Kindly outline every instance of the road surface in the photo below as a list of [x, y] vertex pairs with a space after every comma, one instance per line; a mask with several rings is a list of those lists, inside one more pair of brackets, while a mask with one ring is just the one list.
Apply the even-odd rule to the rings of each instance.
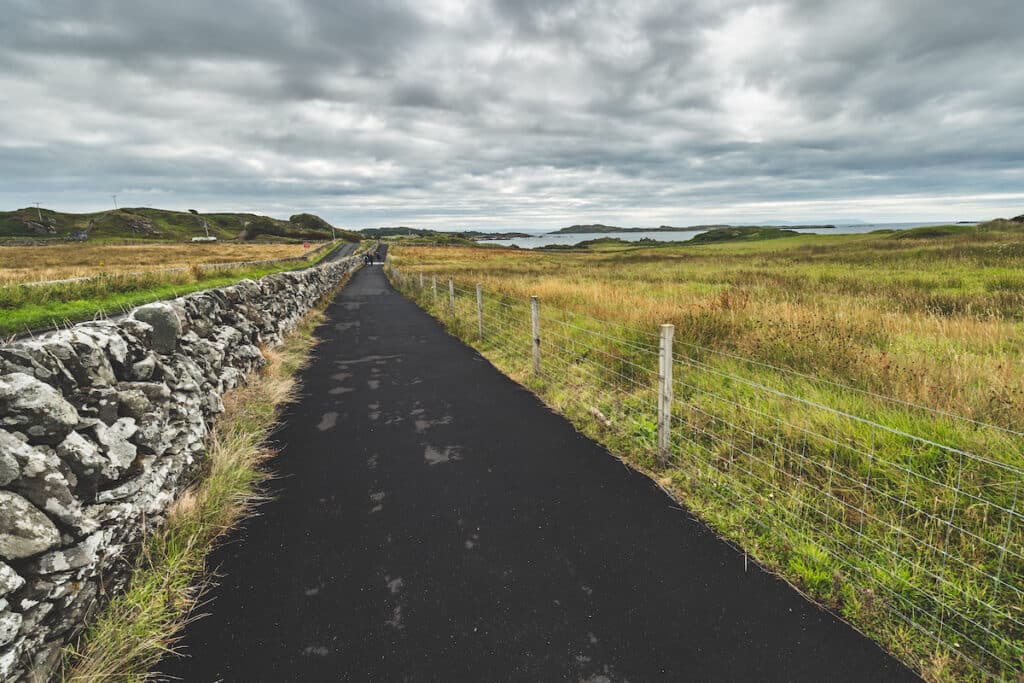
[[391, 288], [378, 265], [360, 270], [329, 308], [312, 364], [303, 372], [304, 396], [288, 410], [275, 440], [282, 445], [268, 503], [211, 558], [223, 575], [204, 609], [209, 615], [189, 625], [181, 647], [186, 656], [164, 662], [161, 670], [186, 681], [665, 681], [912, 681], [918, 679], [849, 626], [814, 606], [784, 583], [750, 564], [643, 476], [633, 472], [499, 372], [473, 350], [447, 335], [439, 324]]

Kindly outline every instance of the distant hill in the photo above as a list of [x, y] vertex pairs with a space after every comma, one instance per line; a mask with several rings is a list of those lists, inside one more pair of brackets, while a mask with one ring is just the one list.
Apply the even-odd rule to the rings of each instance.
[[424, 228], [413, 228], [401, 226], [393, 227], [365, 228], [359, 231], [363, 237], [371, 239], [379, 239], [387, 237], [411, 237], [434, 238], [440, 241], [449, 241], [454, 238], [477, 241], [499, 240], [531, 237], [532, 235], [526, 233], [516, 232], [495, 233], [472, 230], [454, 231], [441, 231]]
[[424, 237], [439, 234], [437, 231], [426, 229], [420, 229], [401, 226], [393, 227], [366, 228], [359, 231], [363, 237], [373, 239], [380, 239], [385, 237], [404, 236], [413, 236]]
[[730, 226], [711, 229], [707, 232], [695, 236], [689, 243], [702, 244], [735, 241], [749, 241], [773, 239], [800, 235], [801, 234], [791, 229], [775, 227], [747, 226]]
[[[319, 217], [311, 214], [296, 214], [287, 221], [249, 213], [212, 213], [206, 214], [141, 207], [82, 214], [63, 213], [44, 208], [29, 207], [0, 213], [0, 237], [55, 239], [67, 238], [76, 233], [84, 233], [90, 239], [131, 239], [184, 241], [209, 234], [223, 240], [279, 239], [312, 240], [330, 239], [332, 235], [331, 225]], [[357, 233], [337, 229], [337, 237], [351, 241], [361, 239]]]
[[550, 234], [578, 234], [601, 233], [628, 232], [632, 229], [600, 224], [579, 225], [578, 224], [551, 232]]

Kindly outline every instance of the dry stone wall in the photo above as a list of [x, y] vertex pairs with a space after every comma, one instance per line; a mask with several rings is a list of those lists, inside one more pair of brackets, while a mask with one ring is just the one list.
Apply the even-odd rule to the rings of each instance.
[[36, 339], [0, 346], [0, 680], [46, 680], [64, 643], [82, 627], [100, 601], [125, 587], [130, 558], [145, 533], [162, 522], [165, 511], [201, 463], [210, 422], [224, 409], [220, 397], [265, 362], [259, 346], [277, 344], [319, 300], [360, 264], [358, 258], [350, 257], [300, 271], [276, 274], [137, 308], [122, 320], [88, 322]]

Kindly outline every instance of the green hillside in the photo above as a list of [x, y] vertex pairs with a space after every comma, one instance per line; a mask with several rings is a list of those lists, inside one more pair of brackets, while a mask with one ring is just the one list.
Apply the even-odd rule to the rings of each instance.
[[[222, 240], [272, 239], [277, 240], [319, 240], [332, 238], [331, 225], [317, 216], [310, 214], [295, 214], [287, 221], [249, 213], [215, 213], [205, 214], [149, 208], [129, 208], [85, 214], [68, 214], [41, 208], [29, 207], [7, 212], [0, 212], [0, 238], [64, 239], [80, 231], [86, 233], [89, 239], [133, 239], [175, 241], [184, 241], [208, 234]], [[337, 230], [337, 237], [356, 242], [361, 236], [344, 230]]]

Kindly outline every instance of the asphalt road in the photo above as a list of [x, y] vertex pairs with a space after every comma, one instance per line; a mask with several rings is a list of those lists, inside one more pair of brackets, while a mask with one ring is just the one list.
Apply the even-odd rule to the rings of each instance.
[[662, 681], [913, 681], [917, 678], [844, 623], [808, 602], [784, 583], [751, 565], [644, 477], [632, 471], [574, 429], [390, 287], [378, 265], [360, 270], [331, 306], [312, 365], [303, 373], [304, 396], [288, 410], [276, 440], [282, 445], [269, 502], [211, 559], [224, 575], [204, 609], [209, 615], [189, 625], [182, 646], [186, 656], [163, 662], [162, 671], [186, 681], [585, 681], [591, 683]]

